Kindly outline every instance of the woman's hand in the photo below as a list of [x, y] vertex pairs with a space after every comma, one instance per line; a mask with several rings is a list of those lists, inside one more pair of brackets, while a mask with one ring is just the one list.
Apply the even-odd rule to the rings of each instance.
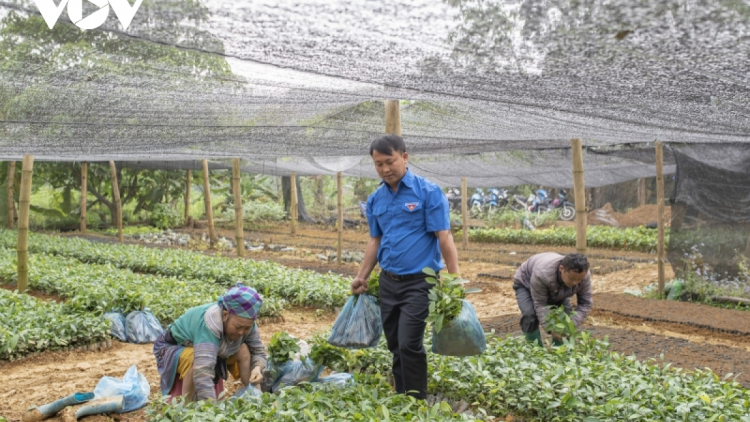
[[250, 375], [250, 379], [249, 380], [250, 384], [259, 384], [263, 379], [262, 370], [260, 366], [255, 366], [252, 370]]

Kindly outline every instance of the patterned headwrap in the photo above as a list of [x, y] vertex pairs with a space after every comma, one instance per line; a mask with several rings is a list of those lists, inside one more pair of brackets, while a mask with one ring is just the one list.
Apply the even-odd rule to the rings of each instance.
[[218, 299], [219, 306], [231, 313], [243, 318], [256, 319], [262, 305], [262, 299], [256, 290], [238, 283], [235, 287], [230, 288], [223, 296]]

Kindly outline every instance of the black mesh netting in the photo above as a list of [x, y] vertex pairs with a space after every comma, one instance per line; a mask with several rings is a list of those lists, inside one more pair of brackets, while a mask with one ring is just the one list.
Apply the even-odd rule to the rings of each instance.
[[[672, 145], [677, 165], [675, 189], [672, 196], [672, 219], [668, 252], [670, 261], [677, 274], [684, 276], [686, 270], [699, 272], [719, 283], [741, 286], [750, 286], [750, 180], [750, 145], [744, 144], [724, 145], [718, 149], [711, 145], [696, 144], [692, 145]], [[750, 287], [746, 293], [750, 296]]]

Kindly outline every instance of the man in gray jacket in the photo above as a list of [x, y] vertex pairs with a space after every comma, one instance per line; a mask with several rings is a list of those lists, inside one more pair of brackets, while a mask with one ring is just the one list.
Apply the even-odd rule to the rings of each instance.
[[[576, 327], [580, 326], [592, 308], [592, 287], [588, 259], [581, 253], [572, 253], [564, 256], [556, 253], [542, 253], [533, 256], [521, 265], [515, 274], [513, 287], [522, 315], [520, 323], [523, 332], [527, 340], [536, 342], [542, 346], [539, 324], [544, 325], [544, 319], [549, 310], [545, 307], [552, 305], [557, 306], [564, 305], [566, 313], [571, 313], [570, 297], [577, 294], [577, 303], [576, 314], [573, 318]], [[556, 345], [561, 344], [561, 336], [553, 331], [552, 336]]]

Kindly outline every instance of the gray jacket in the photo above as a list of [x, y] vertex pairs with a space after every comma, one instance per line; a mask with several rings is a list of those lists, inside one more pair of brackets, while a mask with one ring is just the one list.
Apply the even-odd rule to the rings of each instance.
[[568, 298], [577, 295], [577, 303], [576, 314], [573, 320], [577, 328], [583, 322], [593, 306], [591, 275], [590, 270], [581, 283], [571, 288], [566, 286], [557, 271], [564, 256], [556, 253], [542, 253], [533, 256], [521, 265], [514, 276], [514, 288], [520, 285], [530, 290], [537, 316], [542, 326], [544, 326], [544, 318], [549, 311], [545, 307], [554, 304], [559, 304]]

